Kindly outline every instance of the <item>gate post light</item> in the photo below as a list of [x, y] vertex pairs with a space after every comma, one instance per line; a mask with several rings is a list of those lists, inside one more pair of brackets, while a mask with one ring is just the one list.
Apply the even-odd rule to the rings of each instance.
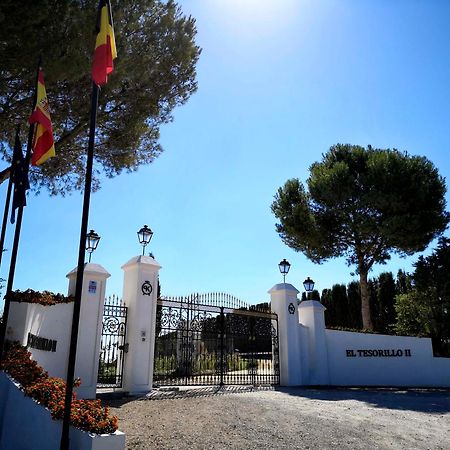
[[307, 293], [307, 297], [309, 300], [310, 295], [314, 288], [315, 283], [314, 282], [310, 277], [306, 277], [308, 278], [303, 282], [304, 289], [305, 289]]
[[89, 263], [91, 262], [91, 258], [92, 254], [96, 249], [100, 240], [100, 236], [93, 230], [89, 230], [91, 231], [86, 235], [86, 250], [89, 254]]
[[283, 283], [285, 283], [285, 277], [288, 273], [290, 269], [291, 266], [289, 262], [285, 259], [283, 259], [279, 264], [278, 266], [281, 274], [283, 275]]
[[153, 235], [153, 233], [151, 229], [146, 225], [145, 225], [137, 232], [139, 243], [143, 246], [143, 250], [142, 255], [144, 255], [145, 249], [145, 248], [149, 243]]

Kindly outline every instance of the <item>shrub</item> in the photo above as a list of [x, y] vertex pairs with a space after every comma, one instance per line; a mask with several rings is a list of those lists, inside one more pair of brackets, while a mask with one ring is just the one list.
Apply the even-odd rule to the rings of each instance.
[[11, 292], [9, 296], [9, 300], [13, 302], [20, 302], [33, 303], [40, 304], [44, 306], [47, 306], [64, 303], [69, 303], [75, 301], [73, 296], [68, 297], [61, 294], [55, 293], [57, 294], [47, 291], [40, 292], [29, 289], [25, 290], [27, 291], [22, 291], [18, 290]]
[[[51, 377], [34, 361], [30, 359], [31, 355], [25, 348], [17, 344], [8, 344], [4, 354], [1, 368], [10, 374], [10, 376], [20, 383], [26, 395], [31, 397], [50, 410], [53, 419], [62, 419], [64, 414], [64, 407], [66, 384], [61, 378]], [[89, 432], [100, 434], [114, 433], [118, 427], [117, 417], [109, 415], [108, 408], [102, 406], [100, 400], [93, 400], [75, 399], [77, 394], [73, 393], [71, 413], [71, 424], [76, 427]], [[81, 384], [78, 378], [74, 383], [75, 388]]]
[[112, 433], [118, 429], [118, 421], [117, 417], [109, 415], [108, 407], [102, 407], [100, 400], [75, 400], [72, 404], [71, 417], [71, 421], [74, 426], [78, 428], [90, 431], [97, 434]]
[[1, 367], [4, 371], [9, 373], [11, 377], [21, 384], [24, 388], [41, 379], [49, 376], [34, 360], [31, 360], [31, 354], [26, 348], [16, 344], [7, 343], [5, 346], [5, 350]]

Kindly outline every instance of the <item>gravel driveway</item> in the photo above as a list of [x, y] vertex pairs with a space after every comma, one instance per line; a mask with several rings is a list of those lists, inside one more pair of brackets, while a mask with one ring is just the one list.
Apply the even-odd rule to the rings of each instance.
[[107, 399], [111, 412], [119, 417], [119, 428], [127, 434], [127, 449], [334, 449], [450, 449], [450, 391], [445, 390], [320, 389], [283, 388], [260, 390], [244, 387], [230, 387], [222, 389], [212, 387], [172, 391], [155, 391], [147, 398]]

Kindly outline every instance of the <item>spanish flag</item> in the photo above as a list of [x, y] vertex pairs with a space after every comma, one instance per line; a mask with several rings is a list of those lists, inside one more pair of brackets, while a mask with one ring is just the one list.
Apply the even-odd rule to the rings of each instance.
[[110, 2], [109, 0], [100, 0], [98, 10], [96, 30], [97, 34], [96, 43], [94, 54], [92, 70], [92, 78], [95, 84], [99, 86], [106, 84], [108, 79], [108, 75], [113, 72], [113, 61], [117, 56], [112, 17]]
[[35, 108], [29, 119], [30, 124], [37, 123], [34, 135], [33, 143], [32, 164], [38, 166], [45, 162], [48, 158], [55, 156], [55, 151], [53, 133], [49, 107], [42, 70], [39, 66], [38, 73], [37, 94]]

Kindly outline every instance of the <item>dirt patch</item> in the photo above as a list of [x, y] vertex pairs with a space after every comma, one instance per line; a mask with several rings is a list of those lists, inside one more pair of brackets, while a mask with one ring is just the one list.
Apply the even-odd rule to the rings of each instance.
[[107, 400], [113, 414], [119, 417], [120, 429], [126, 433], [127, 449], [307, 449], [425, 449], [442, 450], [450, 448], [450, 391], [361, 389], [316, 389], [282, 388], [275, 390], [255, 390], [251, 388], [231, 388], [226, 389], [212, 388], [191, 389], [178, 391], [154, 391], [148, 398]]

